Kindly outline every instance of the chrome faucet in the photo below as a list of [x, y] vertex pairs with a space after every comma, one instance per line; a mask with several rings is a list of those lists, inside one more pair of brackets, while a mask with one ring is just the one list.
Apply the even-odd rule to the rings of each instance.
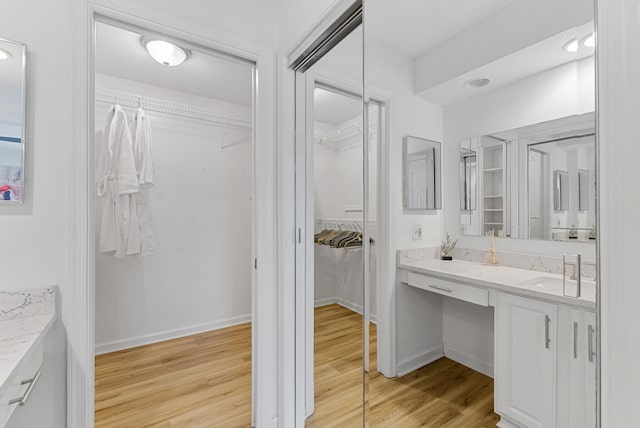
[[[569, 280], [576, 281], [576, 292], [575, 296], [570, 296], [578, 298], [581, 297], [581, 254], [563, 254], [563, 294], [566, 295], [565, 289], [566, 287], [566, 274], [567, 264], [571, 264], [573, 267], [571, 275], [569, 276]], [[571, 258], [575, 260], [568, 262], [566, 258]]]

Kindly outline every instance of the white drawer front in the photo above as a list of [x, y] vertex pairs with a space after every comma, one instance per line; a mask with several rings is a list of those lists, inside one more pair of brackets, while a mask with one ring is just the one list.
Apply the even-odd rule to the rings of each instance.
[[13, 412], [20, 405], [17, 403], [9, 405], [10, 400], [23, 397], [30, 385], [22, 382], [34, 378], [42, 366], [43, 356], [43, 345], [41, 342], [29, 358], [22, 361], [8, 388], [4, 394], [0, 398], [0, 427], [4, 427], [7, 423]]
[[472, 303], [482, 306], [489, 306], [489, 294], [488, 290], [466, 285], [444, 280], [424, 275], [408, 272], [408, 282], [409, 285], [435, 293], [447, 296]]

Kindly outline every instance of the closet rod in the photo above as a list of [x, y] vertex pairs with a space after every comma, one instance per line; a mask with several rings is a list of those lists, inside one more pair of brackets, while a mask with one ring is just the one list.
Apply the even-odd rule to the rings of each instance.
[[201, 107], [178, 103], [173, 102], [105, 88], [96, 88], [95, 95], [96, 101], [114, 104], [118, 104], [124, 107], [128, 107], [135, 108], [140, 107], [148, 111], [152, 111], [160, 113], [206, 121], [224, 126], [247, 129], [253, 129], [252, 122], [248, 120], [222, 112], [208, 109]]

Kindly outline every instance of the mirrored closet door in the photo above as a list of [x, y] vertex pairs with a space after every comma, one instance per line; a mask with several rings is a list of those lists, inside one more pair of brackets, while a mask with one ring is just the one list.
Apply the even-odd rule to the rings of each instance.
[[368, 223], [363, 220], [368, 211], [368, 202], [364, 197], [367, 170], [365, 153], [371, 126], [363, 98], [363, 29], [361, 23], [361, 3], [344, 4], [335, 22], [326, 22], [327, 28], [297, 56], [289, 59], [295, 72], [296, 120], [296, 234], [296, 299], [297, 351], [296, 426], [320, 427], [331, 426], [361, 426], [363, 419], [363, 330], [366, 311], [364, 283], [369, 274], [365, 259], [371, 256], [370, 247], [374, 244]]
[[367, 0], [364, 4], [366, 99], [379, 93], [388, 123], [377, 130], [382, 149], [365, 165], [375, 173], [376, 184], [365, 185], [364, 200], [374, 201], [376, 225], [375, 268], [364, 269], [365, 320], [376, 321], [363, 332], [367, 357], [364, 362], [365, 382], [364, 425], [379, 427], [597, 427], [598, 423], [598, 366], [596, 217], [597, 106], [595, 92], [596, 33], [593, 0], [506, 0], [438, 2]]

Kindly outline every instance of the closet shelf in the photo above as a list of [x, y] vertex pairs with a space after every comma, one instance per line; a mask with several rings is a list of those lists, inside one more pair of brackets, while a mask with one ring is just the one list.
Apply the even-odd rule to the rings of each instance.
[[494, 208], [488, 209], [490, 208], [485, 208], [484, 211], [489, 212], [501, 212], [504, 210], [500, 208], [498, 209]]
[[503, 171], [503, 168], [490, 168], [488, 169], [484, 169], [484, 172], [498, 172]]
[[496, 198], [501, 198], [504, 196], [502, 195], [485, 195], [484, 197], [485, 199]]
[[146, 110], [176, 116], [206, 121], [222, 126], [246, 129], [250, 130], [253, 129], [252, 121], [223, 112], [209, 109], [203, 107], [188, 105], [160, 99], [148, 97], [126, 92], [103, 88], [96, 88], [95, 93], [95, 97], [96, 101], [107, 103], [118, 104], [124, 107], [136, 108], [140, 107]]

